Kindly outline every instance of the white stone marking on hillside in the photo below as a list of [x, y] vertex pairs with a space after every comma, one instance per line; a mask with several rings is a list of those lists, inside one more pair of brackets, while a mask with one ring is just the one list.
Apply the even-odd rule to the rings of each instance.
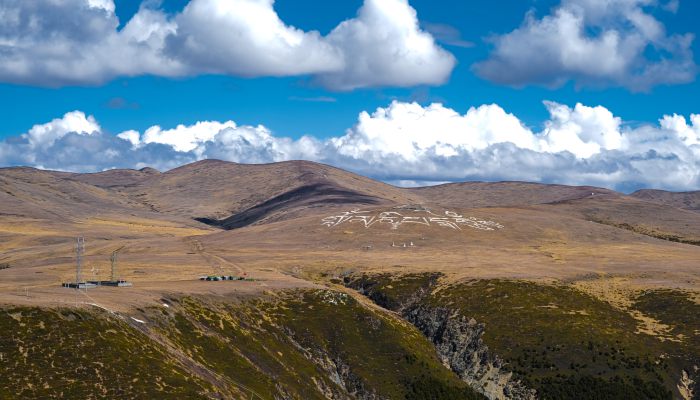
[[430, 227], [434, 225], [455, 230], [461, 230], [465, 226], [473, 229], [491, 231], [505, 227], [497, 222], [484, 220], [475, 217], [467, 216], [451, 211], [446, 211], [441, 215], [424, 208], [409, 208], [409, 206], [400, 206], [393, 209], [402, 211], [390, 211], [374, 212], [356, 209], [322, 219], [320, 223], [328, 228], [350, 223], [361, 224], [365, 229], [377, 224], [389, 226], [391, 230], [396, 230], [403, 225], [408, 224], [415, 224]]

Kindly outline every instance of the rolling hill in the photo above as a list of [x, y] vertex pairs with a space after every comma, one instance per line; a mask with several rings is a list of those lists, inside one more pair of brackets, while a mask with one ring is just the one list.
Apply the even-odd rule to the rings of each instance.
[[696, 212], [700, 212], [700, 191], [686, 192], [671, 192], [659, 190], [647, 189], [636, 191], [630, 195], [638, 199], [663, 205], [671, 206]]

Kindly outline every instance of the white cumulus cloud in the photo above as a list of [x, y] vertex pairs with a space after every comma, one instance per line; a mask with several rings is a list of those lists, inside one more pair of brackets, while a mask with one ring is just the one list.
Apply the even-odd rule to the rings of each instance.
[[260, 163], [298, 159], [323, 162], [389, 182], [402, 183], [478, 180], [520, 180], [555, 183], [596, 185], [627, 191], [647, 187], [681, 190], [700, 190], [700, 115], [665, 115], [657, 123], [631, 127], [603, 106], [569, 105], [545, 102], [550, 115], [539, 131], [528, 128], [517, 117], [495, 104], [473, 107], [462, 113], [439, 104], [423, 106], [415, 103], [394, 102], [372, 112], [360, 112], [357, 123], [340, 136], [322, 139], [306, 136], [296, 139], [276, 135], [264, 126], [237, 125], [234, 121], [203, 121], [190, 125], [180, 125], [170, 129], [154, 126], [142, 132], [131, 130], [115, 135], [105, 133], [94, 118], [78, 111], [33, 127], [25, 134], [0, 141], [0, 166], [23, 165], [74, 171], [94, 171], [112, 168], [138, 168], [149, 166], [164, 170], [189, 162], [210, 158], [246, 163]]
[[236, 129], [236, 124], [232, 121], [221, 122], [211, 121], [202, 121], [190, 126], [180, 125], [173, 129], [164, 130], [159, 126], [154, 126], [147, 129], [142, 138], [139, 139], [137, 143], [143, 142], [144, 144], [153, 143], [157, 143], [166, 144], [172, 147], [177, 151], [186, 152], [195, 150], [203, 143], [213, 140], [218, 133], [226, 129]]
[[603, 106], [589, 107], [579, 104], [572, 108], [552, 102], [545, 102], [551, 117], [546, 123], [540, 142], [540, 149], [550, 152], [568, 151], [583, 159], [599, 153], [603, 150], [618, 150], [624, 145], [624, 139], [620, 127], [622, 122], [620, 118], [615, 116]]
[[448, 157], [458, 154], [460, 150], [471, 151], [477, 149], [483, 149], [493, 144], [506, 142], [513, 143], [523, 148], [534, 148], [536, 141], [530, 131], [514, 116], [505, 112], [502, 108], [496, 105], [484, 105], [477, 108], [472, 108], [464, 115], [437, 103], [424, 107], [416, 103], [407, 103], [393, 102], [389, 107], [377, 109], [374, 113], [361, 112], [356, 126], [348, 131], [345, 136], [331, 139], [330, 142], [340, 155], [360, 159], [364, 158], [370, 160], [374, 157], [388, 157], [395, 156], [414, 163], [432, 152], [439, 156]]
[[355, 18], [342, 22], [326, 38], [328, 42], [341, 51], [344, 63], [343, 69], [321, 73], [318, 79], [327, 86], [338, 89], [351, 89], [370, 86], [412, 86], [418, 84], [441, 84], [446, 81], [455, 65], [455, 58], [449, 53], [436, 45], [434, 38], [428, 33], [420, 29], [416, 11], [409, 5], [408, 0], [366, 0]]
[[38, 1], [8, 0], [0, 3], [0, 52], [0, 81], [53, 87], [71, 84], [95, 84], [120, 76], [151, 74], [170, 76], [183, 74], [184, 70], [178, 61], [160, 55], [166, 37], [174, 32], [174, 27], [161, 12], [143, 9], [118, 32], [119, 21], [114, 13], [114, 4], [109, 0], [86, 0]]
[[55, 141], [62, 138], [70, 133], [84, 135], [88, 135], [100, 132], [101, 128], [93, 116], [86, 116], [82, 111], [73, 111], [65, 114], [62, 118], [58, 118], [44, 124], [39, 124], [32, 127], [26, 134], [22, 135], [32, 147], [45, 147], [53, 145]]
[[538, 19], [533, 12], [528, 13], [522, 26], [509, 33], [491, 38], [495, 48], [488, 59], [475, 65], [475, 71], [481, 76], [494, 82], [522, 87], [530, 84], [558, 87], [572, 80], [579, 86], [623, 86], [635, 91], [645, 91], [657, 85], [686, 83], [694, 80], [697, 70], [691, 48], [694, 34], [668, 34], [664, 25], [651, 12], [660, 5], [654, 0], [563, 0], [550, 14]]
[[362, 87], [432, 85], [445, 83], [455, 64], [454, 57], [436, 44], [432, 36], [420, 29], [416, 12], [406, 0], [366, 0], [356, 17], [342, 22], [326, 37], [315, 31], [303, 31], [282, 21], [274, 9], [274, 0], [191, 0], [180, 13], [170, 15], [146, 2], [132, 18], [120, 29], [113, 0], [7, 0], [0, 3], [0, 81], [53, 87], [75, 84], [99, 84], [121, 76], [153, 75], [171, 77], [214, 73], [248, 77], [273, 76], [313, 76], [323, 85], [335, 90], [350, 90]]
[[187, 5], [182, 13], [175, 18], [178, 29], [177, 34], [170, 37], [166, 52], [179, 59], [187, 60], [191, 68], [207, 72], [224, 73], [246, 76], [278, 76], [308, 74], [339, 70], [343, 67], [342, 56], [339, 49], [324, 41], [319, 32], [306, 32], [287, 25], [280, 19], [273, 8], [274, 0], [193, 0]]

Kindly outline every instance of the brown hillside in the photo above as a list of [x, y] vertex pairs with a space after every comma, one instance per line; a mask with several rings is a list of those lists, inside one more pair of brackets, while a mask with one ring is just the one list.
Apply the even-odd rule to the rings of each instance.
[[349, 271], [441, 271], [453, 277], [525, 278], [536, 280], [575, 280], [614, 276], [659, 287], [700, 288], [700, 245], [700, 214], [596, 188], [514, 182], [449, 184], [430, 188], [402, 189], [321, 164], [306, 162], [289, 162], [261, 165], [246, 165], [217, 161], [202, 161], [162, 173], [151, 171], [111, 171], [95, 174], [73, 174], [24, 168], [0, 169], [0, 266], [0, 301], [17, 302], [16, 288], [26, 288], [44, 303], [75, 301], [58, 285], [74, 276], [73, 238], [82, 234], [88, 241], [85, 265], [92, 277], [104, 276], [112, 250], [125, 246], [120, 255], [120, 275], [136, 283], [128, 298], [110, 297], [113, 291], [92, 292], [101, 303], [116, 306], [145, 301], [166, 292], [211, 292], [215, 287], [199, 283], [198, 276], [215, 273], [244, 274], [262, 279], [250, 288], [295, 287], [318, 274], [334, 275]]
[[[279, 204], [279, 196], [304, 197], [315, 197], [315, 200], [298, 199], [289, 206], [307, 206], [311, 203], [318, 207], [323, 205], [324, 196], [328, 196], [329, 203], [341, 201], [351, 204], [354, 198], [358, 198], [358, 204], [395, 202], [402, 203], [417, 201], [417, 197], [398, 188], [332, 167], [307, 161], [294, 161], [260, 165], [250, 165], [211, 160], [206, 160], [184, 166], [155, 176], [124, 189], [125, 193], [161, 212], [192, 218], [204, 218], [214, 220], [225, 219], [268, 202]], [[305, 192], [302, 188], [313, 188]], [[281, 209], [272, 207], [277, 212]]]
[[607, 189], [585, 186], [575, 186], [553, 185], [523, 182], [466, 182], [462, 183], [453, 183], [427, 187], [415, 188], [406, 190], [421, 196], [427, 200], [448, 206], [464, 208], [495, 207], [509, 207], [551, 203], [596, 196], [619, 196], [616, 192]]
[[630, 195], [638, 199], [663, 205], [671, 206], [696, 212], [700, 212], [700, 191], [684, 192], [673, 192], [658, 190], [644, 189], [646, 190], [640, 190]]

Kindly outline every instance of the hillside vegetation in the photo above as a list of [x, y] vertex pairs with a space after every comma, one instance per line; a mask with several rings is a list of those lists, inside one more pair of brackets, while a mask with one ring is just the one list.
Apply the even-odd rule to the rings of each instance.
[[[436, 274], [418, 274], [400, 277], [385, 275], [367, 275], [347, 279], [347, 285], [358, 289], [382, 306], [398, 311], [411, 320], [419, 313], [439, 313], [447, 308], [451, 319], [459, 315], [473, 320], [483, 328], [482, 340], [492, 359], [498, 359], [504, 370], [511, 372], [514, 378], [526, 386], [536, 390], [538, 399], [663, 399], [680, 398], [679, 385], [685, 373], [697, 377], [697, 367], [700, 363], [700, 305], [690, 300], [685, 293], [674, 291], [652, 291], [641, 294], [634, 305], [635, 309], [673, 328], [663, 338], [639, 332], [639, 322], [628, 313], [567, 285], [547, 285], [521, 281], [495, 280], [478, 280], [438, 286]], [[436, 342], [442, 338], [432, 338]]]
[[0, 314], [0, 326], [6, 334], [0, 344], [0, 398], [160, 398], [351, 399], [476, 399], [482, 398], [440, 363], [430, 342], [416, 329], [399, 318], [364, 305], [345, 293], [323, 290], [283, 292], [278, 296], [241, 301], [187, 297], [168, 300], [169, 307], [144, 309], [138, 320], [121, 318], [101, 311], [64, 309], [6, 308]]

